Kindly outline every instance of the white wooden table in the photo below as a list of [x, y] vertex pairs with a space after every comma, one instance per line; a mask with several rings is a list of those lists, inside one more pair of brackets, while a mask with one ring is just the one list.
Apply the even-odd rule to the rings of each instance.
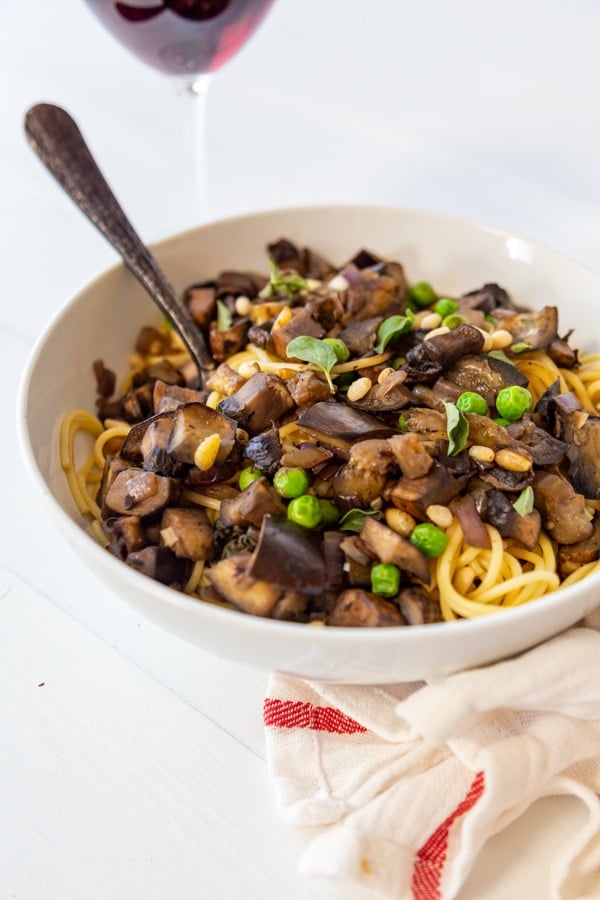
[[[95, 580], [54, 532], [23, 468], [15, 436], [14, 413], [18, 381], [28, 353], [45, 323], [78, 288], [116, 260], [114, 254], [63, 196], [27, 147], [22, 130], [23, 113], [39, 100], [61, 103], [77, 118], [105, 172], [143, 235], [149, 242], [194, 222], [194, 211], [186, 203], [188, 162], [179, 123], [184, 113], [168, 82], [130, 56], [104, 32], [79, 0], [3, 0], [0, 16], [0, 219], [2, 380], [4, 403], [0, 600], [0, 900], [177, 900], [217, 898], [358, 900], [358, 894], [335, 882], [300, 880], [295, 871], [305, 840], [281, 821], [265, 771], [261, 708], [267, 675], [194, 650], [138, 617]], [[503, 3], [376, 0], [279, 0], [261, 29], [211, 88], [209, 155], [212, 218], [258, 208], [330, 201], [368, 201], [427, 208], [469, 216], [546, 242], [593, 266], [600, 266], [600, 53], [600, 7], [592, 0], [507, 0]], [[488, 844], [459, 900], [543, 900], [552, 850], [584, 816], [573, 800], [544, 800]]]

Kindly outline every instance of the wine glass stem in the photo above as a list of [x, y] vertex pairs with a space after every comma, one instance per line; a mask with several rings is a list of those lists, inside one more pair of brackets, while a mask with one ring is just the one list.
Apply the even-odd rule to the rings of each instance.
[[191, 156], [189, 167], [191, 212], [189, 225], [196, 225], [208, 222], [210, 218], [208, 162], [208, 143], [207, 118], [208, 92], [213, 76], [208, 73], [194, 76], [184, 82], [183, 89], [185, 94], [186, 106], [193, 104], [193, 110], [187, 110], [187, 126], [188, 132], [186, 141]]

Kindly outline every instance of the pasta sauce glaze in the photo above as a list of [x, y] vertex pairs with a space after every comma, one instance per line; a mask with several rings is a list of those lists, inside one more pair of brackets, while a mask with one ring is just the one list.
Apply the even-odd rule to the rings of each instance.
[[[535, 599], [583, 576], [599, 566], [600, 424], [595, 400], [600, 396], [600, 357], [582, 358], [559, 334], [556, 308], [520, 311], [503, 288], [491, 283], [458, 297], [445, 297], [426, 282], [409, 284], [401, 264], [362, 250], [339, 270], [316, 252], [281, 239], [268, 246], [271, 277], [230, 270], [188, 289], [183, 296], [214, 357], [215, 368], [204, 386], [171, 328], [141, 327], [127, 385], [115, 396], [113, 374], [100, 359], [94, 363], [99, 396], [98, 415], [76, 410], [62, 422], [61, 456], [75, 500], [108, 550], [139, 571], [192, 596], [251, 614], [335, 626], [387, 626], [447, 621], [500, 611]], [[74, 435], [82, 430], [94, 435], [94, 455], [79, 469], [72, 469]]]

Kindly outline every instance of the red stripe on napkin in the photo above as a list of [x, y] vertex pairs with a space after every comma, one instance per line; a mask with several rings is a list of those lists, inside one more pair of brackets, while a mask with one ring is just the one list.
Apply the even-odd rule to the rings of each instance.
[[450, 828], [457, 819], [471, 809], [483, 793], [485, 785], [483, 772], [478, 772], [475, 777], [464, 799], [458, 804], [454, 810], [430, 836], [418, 852], [413, 872], [412, 888], [414, 900], [441, 900], [441, 878], [447, 855]]
[[339, 734], [365, 733], [367, 729], [362, 725], [333, 707], [319, 707], [307, 702], [266, 698], [264, 702], [263, 715], [265, 725], [282, 728], [300, 728]]

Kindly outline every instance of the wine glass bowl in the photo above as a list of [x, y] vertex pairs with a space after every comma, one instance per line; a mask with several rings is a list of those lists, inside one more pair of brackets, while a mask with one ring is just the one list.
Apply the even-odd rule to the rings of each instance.
[[144, 63], [174, 81], [179, 92], [190, 96], [194, 102], [192, 108], [185, 108], [184, 131], [191, 154], [188, 185], [184, 196], [177, 201], [187, 225], [196, 225], [209, 219], [207, 159], [207, 95], [214, 74], [230, 60], [252, 36], [275, 0], [128, 0], [122, 3], [115, 0], [84, 0], [92, 13], [115, 38]]
[[110, 0], [86, 0], [87, 5], [112, 35], [144, 62], [167, 75], [181, 77], [193, 83], [199, 75], [212, 75], [233, 57], [252, 35], [275, 0], [169, 0], [141, 3], [131, 0], [127, 3]]

